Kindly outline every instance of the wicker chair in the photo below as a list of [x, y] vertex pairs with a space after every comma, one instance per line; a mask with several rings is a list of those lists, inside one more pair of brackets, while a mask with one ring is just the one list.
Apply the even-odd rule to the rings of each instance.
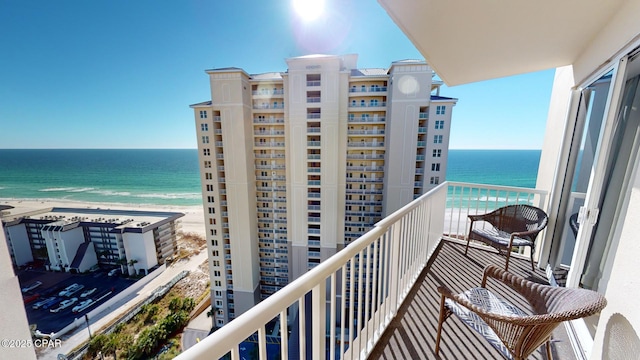
[[[482, 286], [456, 295], [444, 286], [437, 287], [441, 297], [440, 314], [435, 349], [438, 356], [443, 322], [453, 313], [466, 324], [484, 337], [507, 359], [525, 359], [544, 343], [546, 344], [547, 359], [551, 360], [550, 336], [555, 328], [563, 322], [588, 316], [598, 313], [606, 306], [606, 299], [599, 293], [587, 289], [553, 287], [532, 282], [501, 269], [494, 265], [490, 265], [485, 268]], [[534, 314], [527, 314], [487, 290], [486, 285], [489, 277], [502, 282], [524, 297], [530, 304]]]
[[[534, 206], [519, 204], [521, 205], [511, 205], [500, 208], [486, 214], [478, 215], [468, 215], [471, 222], [465, 250], [465, 256], [468, 250], [470, 241], [475, 240], [483, 242], [497, 249], [501, 254], [506, 255], [506, 261], [505, 270], [508, 270], [511, 251], [513, 247], [527, 246], [531, 247], [531, 266], [534, 271], [533, 254], [537, 235], [546, 227], [548, 219], [547, 214], [542, 210]], [[484, 221], [490, 223], [491, 227], [474, 227], [474, 222]]]

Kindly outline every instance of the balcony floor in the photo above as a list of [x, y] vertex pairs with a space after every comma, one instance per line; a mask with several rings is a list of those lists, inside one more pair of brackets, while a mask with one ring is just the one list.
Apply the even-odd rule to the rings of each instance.
[[[484, 267], [490, 264], [504, 265], [506, 259], [495, 252], [470, 247], [468, 257], [464, 255], [465, 246], [456, 242], [442, 240], [430, 262], [422, 273], [392, 322], [368, 358], [371, 359], [501, 359], [500, 353], [474, 331], [469, 328], [453, 315], [443, 325], [440, 353], [438, 358], [434, 352], [438, 321], [440, 297], [436, 289], [438, 285], [447, 285], [455, 294], [480, 285]], [[553, 359], [576, 359], [565, 331], [565, 327], [561, 325], [555, 331], [552, 338]], [[509, 270], [514, 273], [530, 280], [547, 284], [545, 273], [541, 270], [531, 271], [530, 261], [512, 257]], [[526, 312], [528, 308], [523, 299], [504, 288], [500, 289], [490, 282], [488, 287]], [[546, 353], [542, 345], [529, 359], [546, 359]]]

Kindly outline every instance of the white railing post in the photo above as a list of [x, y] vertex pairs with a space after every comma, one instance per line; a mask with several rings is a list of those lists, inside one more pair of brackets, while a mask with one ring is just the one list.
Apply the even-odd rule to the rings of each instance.
[[312, 319], [311, 317], [312, 325], [312, 357], [315, 359], [325, 358], [326, 323], [326, 280], [318, 283], [312, 291]]

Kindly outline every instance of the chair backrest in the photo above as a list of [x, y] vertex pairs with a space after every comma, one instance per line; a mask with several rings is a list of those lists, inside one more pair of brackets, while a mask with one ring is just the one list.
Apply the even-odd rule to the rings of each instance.
[[521, 358], [525, 358], [534, 351], [549, 338], [554, 328], [563, 322], [590, 316], [599, 312], [606, 306], [607, 302], [602, 294], [587, 289], [556, 287], [533, 282], [503, 270], [494, 265], [490, 265], [485, 270], [485, 276], [483, 280], [483, 287], [486, 286], [487, 276], [491, 276], [514, 290], [524, 297], [534, 310], [534, 314], [521, 317], [501, 318], [500, 316], [484, 315], [479, 315], [491, 327], [507, 346], [513, 350], [515, 354]]
[[499, 229], [508, 233], [519, 232], [534, 232], [528, 236], [529, 240], [534, 241], [538, 233], [546, 227], [548, 220], [547, 214], [541, 209], [530, 205], [520, 204], [516, 205], [511, 205], [499, 208], [486, 215], [483, 219]]

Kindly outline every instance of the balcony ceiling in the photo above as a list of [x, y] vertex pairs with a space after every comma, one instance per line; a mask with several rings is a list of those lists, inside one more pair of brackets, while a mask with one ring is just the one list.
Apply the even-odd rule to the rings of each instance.
[[377, 0], [413, 43], [440, 77], [450, 86], [546, 69], [572, 64], [627, 0], [548, 0], [526, 1], [492, 0]]

